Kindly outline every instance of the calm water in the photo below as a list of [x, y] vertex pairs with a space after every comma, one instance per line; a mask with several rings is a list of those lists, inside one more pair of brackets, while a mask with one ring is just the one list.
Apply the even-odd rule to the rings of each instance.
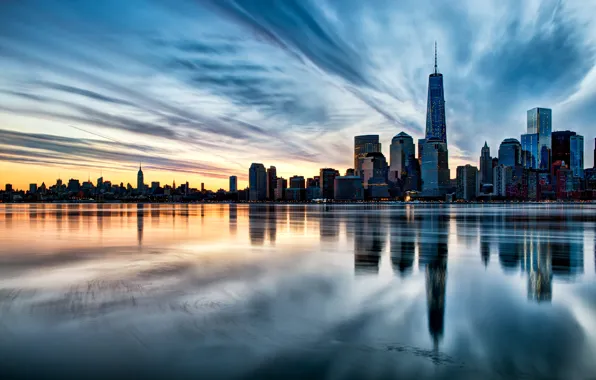
[[596, 206], [422, 206], [188, 205], [50, 205], [0, 205], [0, 378], [103, 378], [107, 377], [237, 379], [285, 378], [366, 379], [406, 378], [511, 379], [520, 378], [596, 379], [596, 271], [595, 260]]

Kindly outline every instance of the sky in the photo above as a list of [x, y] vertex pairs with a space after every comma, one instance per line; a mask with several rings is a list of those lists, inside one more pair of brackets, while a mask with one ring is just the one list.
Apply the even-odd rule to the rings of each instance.
[[428, 76], [433, 70], [435, 40], [438, 45], [438, 66], [444, 76], [450, 168], [454, 177], [456, 166], [468, 163], [477, 165], [482, 145], [487, 141], [494, 157], [502, 140], [525, 133], [527, 109], [539, 106], [553, 109], [553, 131], [570, 129], [585, 136], [585, 167], [592, 167], [596, 121], [596, 1], [443, 0], [104, 0], [100, 1], [2, 0], [0, 4], [0, 182], [24, 189], [32, 182], [53, 184], [58, 177], [94, 180], [101, 175], [115, 183], [135, 184], [138, 165], [142, 162], [146, 182], [205, 184], [208, 189], [228, 188], [228, 176], [237, 174], [240, 187], [247, 185], [248, 168], [253, 161], [276, 166], [278, 176], [316, 176], [321, 167], [332, 167], [344, 172], [353, 162], [353, 136], [360, 134], [380, 134], [385, 156], [389, 157], [390, 138], [402, 131], [422, 139], [425, 125]]

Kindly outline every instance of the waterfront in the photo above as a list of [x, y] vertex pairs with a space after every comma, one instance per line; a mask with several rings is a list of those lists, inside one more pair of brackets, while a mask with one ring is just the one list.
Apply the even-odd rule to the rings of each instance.
[[586, 379], [596, 373], [596, 320], [596, 205], [546, 204], [504, 205], [338, 205], [38, 204], [24, 205], [0, 205], [0, 378], [51, 377], [105, 378], [124, 374], [142, 377], [259, 379], [274, 375], [286, 378], [461, 378], [539, 378]]

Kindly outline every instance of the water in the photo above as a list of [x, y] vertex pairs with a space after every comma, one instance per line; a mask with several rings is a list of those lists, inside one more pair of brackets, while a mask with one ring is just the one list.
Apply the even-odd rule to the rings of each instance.
[[47, 205], [0, 205], [0, 378], [200, 378], [211, 379], [318, 378], [333, 379], [444, 378], [473, 379], [585, 379], [596, 378], [596, 268], [595, 264], [596, 206], [547, 205], [475, 206], [173, 205]]

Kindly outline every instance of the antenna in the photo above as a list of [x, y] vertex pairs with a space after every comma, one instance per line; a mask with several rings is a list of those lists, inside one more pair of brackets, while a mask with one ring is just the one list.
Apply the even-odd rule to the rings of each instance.
[[434, 69], [435, 69], [434, 73], [436, 74], [438, 73], [437, 66], [437, 43], [435, 40], [435, 60]]

